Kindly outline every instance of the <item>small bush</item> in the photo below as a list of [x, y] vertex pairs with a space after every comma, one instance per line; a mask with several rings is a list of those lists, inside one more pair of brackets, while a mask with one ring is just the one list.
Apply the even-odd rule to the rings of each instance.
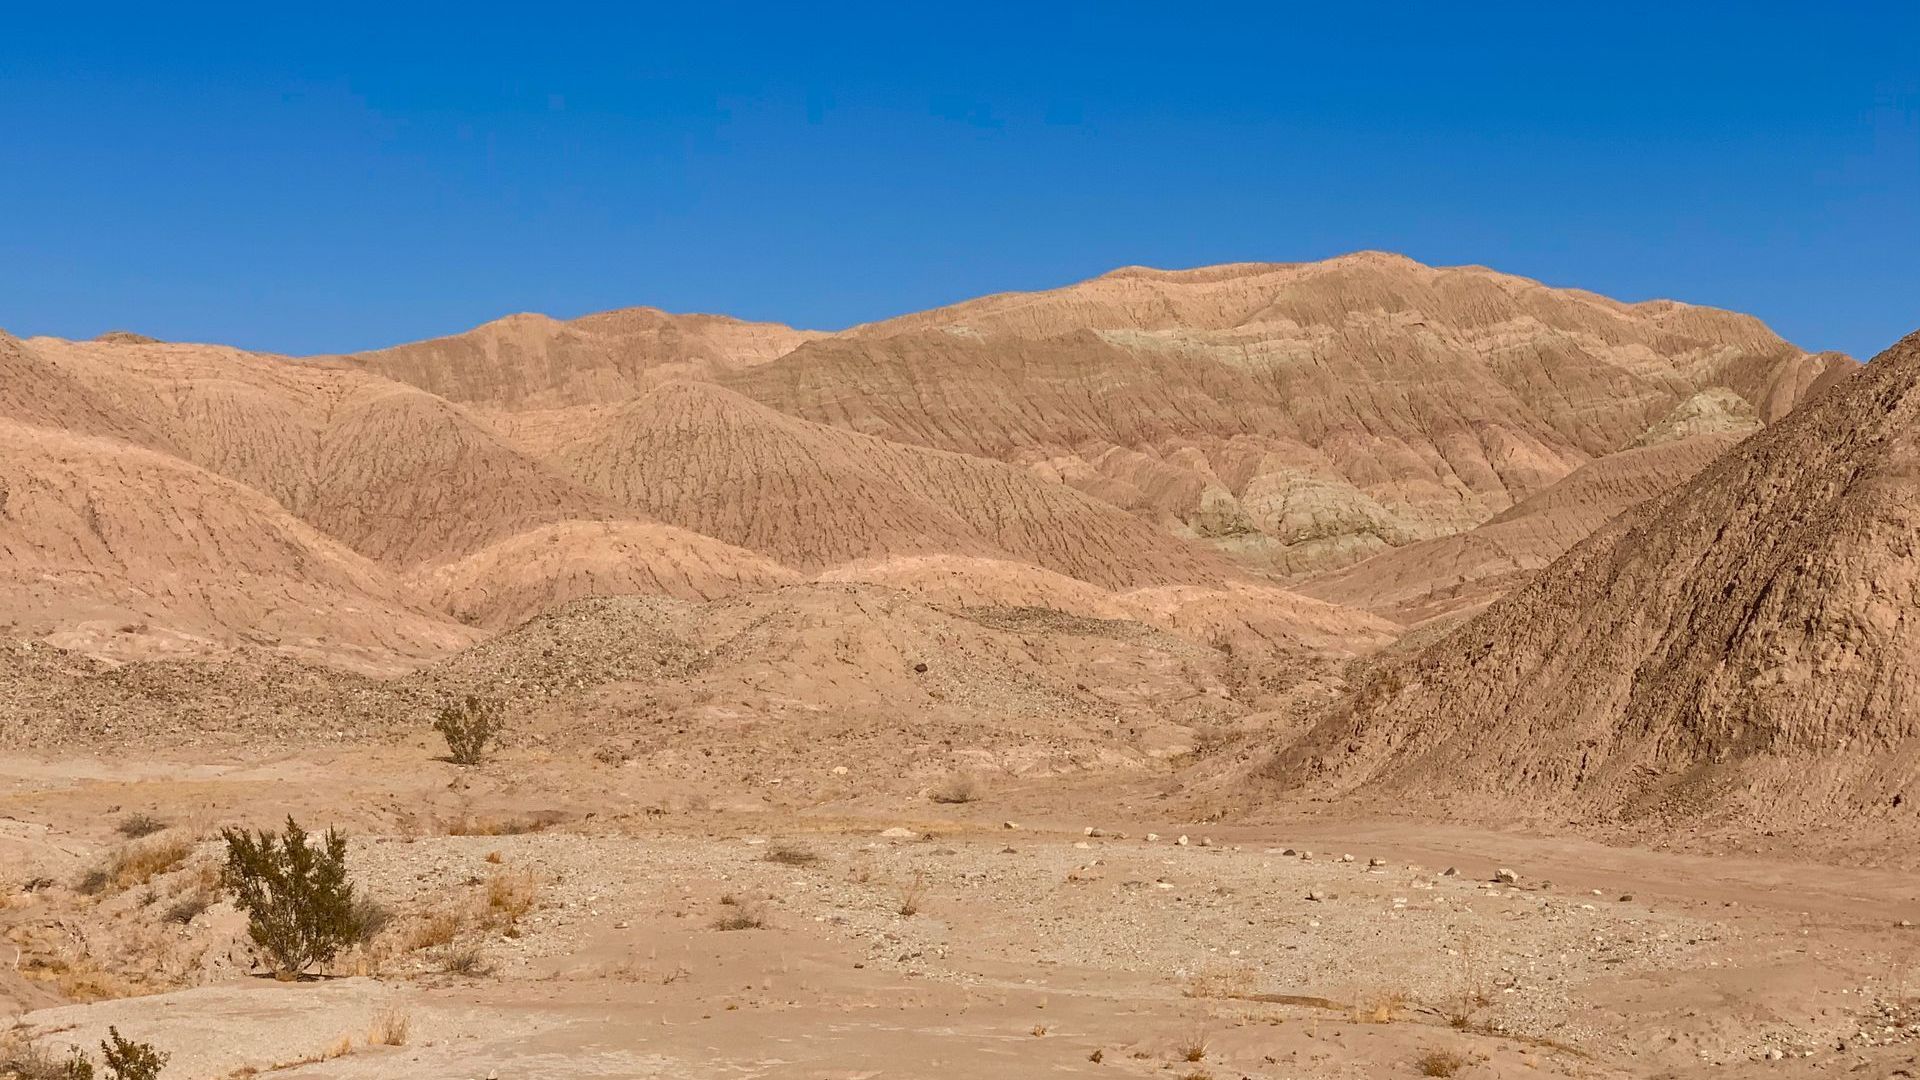
[[171, 1054], [158, 1051], [150, 1043], [129, 1041], [123, 1038], [116, 1029], [109, 1026], [109, 1040], [101, 1043], [105, 1063], [107, 1080], [156, 1080]]
[[236, 903], [249, 914], [249, 936], [273, 961], [276, 978], [294, 980], [311, 965], [327, 963], [356, 938], [354, 893], [345, 866], [346, 840], [338, 831], [329, 830], [319, 847], [309, 843], [308, 834], [289, 816], [282, 837], [264, 830], [252, 835], [234, 828], [222, 831], [229, 850], [224, 881], [236, 894]]
[[921, 909], [926, 891], [925, 876], [923, 871], [916, 870], [914, 877], [906, 884], [900, 887], [896, 911], [900, 916], [909, 917], [916, 915]]
[[439, 959], [439, 966], [442, 973], [468, 977], [482, 977], [492, 972], [492, 966], [478, 946], [469, 945], [458, 947], [450, 947], [441, 953]]
[[116, 832], [129, 839], [139, 839], [163, 830], [168, 824], [163, 820], [148, 814], [135, 812], [124, 817], [116, 824]]
[[410, 1038], [411, 1028], [410, 1014], [396, 1009], [389, 1009], [375, 1018], [368, 1036], [368, 1045], [405, 1046]]
[[1463, 1055], [1450, 1050], [1429, 1050], [1415, 1061], [1421, 1075], [1429, 1077], [1453, 1077], [1470, 1063]]
[[112, 875], [106, 867], [93, 867], [84, 873], [74, 886], [76, 891], [87, 896], [95, 896], [104, 893], [112, 882]]
[[163, 916], [165, 922], [181, 926], [189, 925], [212, 906], [213, 895], [199, 889], [175, 900], [166, 910]]
[[442, 705], [432, 726], [445, 738], [451, 760], [456, 764], [468, 766], [478, 764], [483, 760], [489, 744], [495, 741], [505, 726], [499, 701], [468, 694], [464, 698]]
[[87, 1057], [77, 1048], [70, 1048], [68, 1057], [60, 1058], [44, 1047], [30, 1043], [12, 1047], [0, 1041], [0, 1077], [17, 1078], [21, 1080], [94, 1080], [94, 1069]]
[[796, 843], [782, 842], [771, 845], [764, 856], [765, 861], [788, 866], [810, 866], [820, 862], [821, 856], [810, 848]]
[[929, 790], [928, 796], [931, 801], [942, 804], [962, 804], [974, 802], [984, 796], [984, 786], [976, 776], [970, 773], [960, 772], [951, 775]]
[[713, 929], [721, 931], [736, 931], [752, 929], [764, 929], [769, 924], [765, 906], [758, 904], [740, 905], [736, 903], [716, 917], [712, 924]]
[[161, 875], [169, 873], [178, 868], [192, 853], [193, 843], [185, 835], [126, 846], [118, 851], [111, 861], [109, 871], [112, 887], [125, 889], [144, 884]]
[[537, 904], [538, 888], [531, 871], [517, 873], [501, 871], [491, 875], [486, 882], [486, 901], [489, 918], [503, 922], [510, 931]]
[[413, 927], [406, 940], [408, 951], [416, 951], [449, 945], [456, 940], [465, 925], [465, 920], [460, 913], [452, 910], [438, 910], [426, 914]]

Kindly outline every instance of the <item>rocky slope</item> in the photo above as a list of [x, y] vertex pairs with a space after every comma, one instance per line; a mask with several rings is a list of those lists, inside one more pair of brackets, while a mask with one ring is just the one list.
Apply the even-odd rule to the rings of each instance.
[[1920, 753], [1920, 467], [1920, 335], [1915, 335], [1715, 461], [1684, 485], [1619, 516], [1508, 598], [1405, 662], [1388, 666], [1265, 771], [1287, 784], [1431, 801], [1464, 814], [1522, 805], [1561, 817], [1725, 815], [1778, 825], [1901, 814], [1911, 804]]

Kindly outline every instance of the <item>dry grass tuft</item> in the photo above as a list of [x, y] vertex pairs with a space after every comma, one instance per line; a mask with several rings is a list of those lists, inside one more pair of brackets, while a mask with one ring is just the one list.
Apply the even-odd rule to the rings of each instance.
[[405, 1046], [408, 1042], [411, 1032], [411, 1019], [409, 1013], [393, 1008], [389, 1008], [376, 1017], [372, 1024], [367, 1039], [368, 1045]]
[[469, 920], [461, 912], [451, 909], [438, 909], [424, 914], [412, 926], [404, 940], [406, 949], [412, 951], [448, 946], [457, 938]]
[[161, 831], [168, 826], [164, 820], [148, 814], [136, 812], [125, 816], [116, 824], [115, 829], [122, 836], [128, 839], [139, 839]]
[[487, 917], [490, 923], [503, 925], [509, 931], [513, 931], [520, 920], [537, 906], [538, 886], [531, 871], [512, 872], [498, 871], [488, 877], [485, 888]]
[[492, 973], [494, 967], [477, 945], [447, 947], [437, 959], [441, 973], [468, 977], [483, 977]]
[[1355, 1022], [1373, 1024], [1385, 1024], [1393, 1022], [1408, 1006], [1410, 999], [1405, 990], [1384, 990], [1376, 993], [1354, 1007], [1353, 1018]]
[[1196, 1063], [1204, 1060], [1208, 1053], [1210, 1041], [1205, 1031], [1197, 1030], [1180, 1040], [1175, 1047], [1175, 1056], [1180, 1060], [1191, 1063]]
[[790, 866], [801, 867], [814, 865], [821, 861], [821, 856], [809, 847], [795, 842], [778, 842], [771, 845], [763, 857], [764, 861]]
[[766, 928], [769, 921], [765, 905], [756, 903], [743, 905], [736, 902], [718, 915], [711, 924], [712, 928], [719, 931], [734, 931]]
[[1429, 1077], [1452, 1077], [1469, 1064], [1468, 1058], [1454, 1051], [1434, 1049], [1426, 1052], [1414, 1062], [1421, 1076]]
[[948, 804], [962, 804], [974, 802], [983, 797], [985, 792], [984, 785], [976, 775], [968, 772], [956, 772], [935, 785], [928, 791], [928, 798], [935, 803]]
[[922, 908], [926, 892], [925, 871], [916, 870], [911, 881], [900, 887], [898, 893], [897, 913], [904, 917], [911, 917], [917, 914]]

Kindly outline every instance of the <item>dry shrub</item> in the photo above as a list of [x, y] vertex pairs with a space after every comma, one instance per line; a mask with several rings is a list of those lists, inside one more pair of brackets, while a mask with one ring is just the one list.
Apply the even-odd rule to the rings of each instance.
[[1454, 1051], [1436, 1049], [1425, 1052], [1415, 1063], [1420, 1075], [1428, 1077], [1452, 1077], [1469, 1064], [1468, 1058]]
[[486, 906], [489, 922], [503, 924], [509, 931], [516, 927], [520, 919], [533, 910], [537, 903], [538, 887], [531, 871], [514, 872], [498, 871], [489, 876], [486, 883]]
[[19, 962], [19, 971], [30, 980], [53, 985], [63, 997], [76, 1001], [86, 1003], [137, 996], [151, 991], [146, 985], [102, 968], [90, 955], [32, 955]]
[[175, 899], [164, 912], [163, 919], [166, 923], [184, 926], [189, 925], [213, 905], [215, 897], [211, 891], [197, 888], [195, 890]]
[[984, 785], [976, 775], [968, 772], [955, 772], [929, 789], [928, 796], [932, 802], [944, 804], [964, 804], [976, 801], [984, 796]]
[[1223, 964], [1210, 962], [1206, 967], [1187, 976], [1182, 987], [1184, 995], [1191, 998], [1210, 999], [1225, 999], [1246, 998], [1254, 993], [1258, 981], [1257, 972], [1252, 966], [1242, 963]]
[[139, 839], [161, 831], [167, 827], [167, 822], [150, 814], [137, 812], [124, 816], [116, 825], [116, 830], [120, 835], [129, 839]]
[[464, 946], [449, 946], [438, 957], [439, 968], [442, 973], [468, 977], [483, 977], [492, 973], [493, 967], [477, 944]]
[[1195, 1030], [1178, 1041], [1175, 1046], [1175, 1056], [1180, 1060], [1192, 1063], [1200, 1062], [1206, 1058], [1210, 1042], [1208, 1035], [1204, 1030]]
[[414, 923], [405, 940], [405, 946], [408, 951], [417, 951], [451, 945], [469, 922], [462, 912], [444, 908], [427, 912]]
[[899, 888], [896, 912], [903, 917], [915, 916], [922, 908], [926, 893], [925, 871], [916, 870], [912, 879]]
[[1404, 990], [1384, 990], [1375, 993], [1356, 1006], [1353, 1011], [1353, 1018], [1356, 1022], [1372, 1024], [1384, 1024], [1393, 1022], [1409, 1003], [1409, 996]]
[[728, 910], [721, 912], [712, 922], [712, 928], [719, 931], [734, 931], [766, 928], [769, 921], [766, 906], [760, 903], [742, 904], [736, 903], [728, 906]]
[[26, 1040], [24, 1036], [13, 1031], [0, 1036], [0, 1077], [15, 1078], [19, 1080], [92, 1080], [92, 1065], [76, 1047], [69, 1047], [67, 1056], [58, 1056], [49, 1048]]
[[191, 839], [183, 835], [141, 843], [128, 844], [116, 850], [104, 865], [89, 870], [76, 884], [76, 891], [91, 896], [121, 891], [150, 882], [153, 878], [176, 870], [191, 854], [194, 848]]
[[446, 835], [455, 836], [515, 836], [541, 832], [550, 827], [553, 822], [534, 816], [499, 818], [463, 815], [447, 824]]
[[783, 865], [801, 867], [814, 865], [821, 860], [821, 856], [809, 847], [795, 842], [779, 842], [769, 846], [763, 858], [766, 861]]
[[368, 1045], [405, 1046], [408, 1042], [411, 1032], [411, 1019], [409, 1013], [390, 1007], [377, 1016], [373, 1022], [367, 1038]]

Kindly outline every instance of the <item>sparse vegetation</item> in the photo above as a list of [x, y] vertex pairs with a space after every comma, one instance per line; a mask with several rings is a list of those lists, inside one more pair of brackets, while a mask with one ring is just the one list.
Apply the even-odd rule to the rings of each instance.
[[149, 1043], [128, 1040], [122, 1037], [116, 1028], [109, 1026], [109, 1040], [101, 1042], [107, 1080], [156, 1080], [171, 1054], [159, 1051]]
[[1175, 1055], [1180, 1060], [1191, 1063], [1201, 1062], [1206, 1058], [1209, 1048], [1209, 1039], [1203, 1031], [1195, 1031], [1182, 1039], [1175, 1045]]
[[769, 846], [764, 858], [768, 862], [797, 867], [814, 865], [821, 860], [821, 856], [809, 847], [793, 842], [778, 842]]
[[932, 802], [943, 804], [964, 804], [976, 801], [984, 796], [984, 785], [975, 774], [963, 771], [951, 774], [930, 789], [927, 795]]
[[531, 911], [537, 903], [538, 887], [531, 871], [513, 872], [499, 871], [492, 874], [486, 882], [486, 903], [489, 920], [503, 924], [510, 934], [516, 931], [518, 921]]
[[467, 977], [481, 977], [491, 974], [493, 966], [478, 945], [449, 946], [439, 955], [439, 967], [442, 973]]
[[916, 870], [912, 879], [900, 887], [896, 911], [900, 916], [909, 917], [916, 915], [921, 909], [926, 892], [925, 871]]
[[137, 812], [122, 817], [116, 826], [116, 830], [120, 835], [129, 839], [139, 839], [161, 831], [167, 827], [167, 823], [161, 819], [146, 813]]
[[376, 1017], [370, 1029], [367, 1040], [369, 1045], [404, 1046], [408, 1043], [411, 1032], [411, 1019], [409, 1013], [393, 1008], [389, 1008]]
[[21, 1080], [94, 1080], [93, 1065], [77, 1047], [70, 1048], [67, 1057], [61, 1057], [37, 1043], [9, 1040], [0, 1043], [0, 1077]]
[[167, 908], [163, 915], [164, 922], [176, 925], [189, 925], [212, 905], [214, 898], [212, 893], [203, 889], [197, 889], [176, 899]]
[[308, 833], [289, 816], [282, 836], [261, 829], [256, 835], [234, 828], [222, 831], [228, 850], [224, 882], [236, 893], [236, 903], [249, 914], [249, 936], [273, 962], [277, 979], [293, 980], [315, 964], [326, 964], [357, 937], [354, 891], [345, 867], [346, 843], [344, 835], [330, 829], [318, 846], [310, 843]]
[[459, 912], [449, 909], [440, 909], [428, 913], [415, 923], [406, 940], [408, 951], [416, 951], [450, 945], [458, 936], [466, 921]]
[[484, 758], [490, 744], [495, 743], [504, 727], [503, 708], [497, 700], [470, 694], [441, 706], [432, 727], [444, 737], [452, 762], [467, 766], [479, 764]]
[[1393, 1022], [1408, 1005], [1409, 997], [1403, 990], [1385, 990], [1376, 993], [1354, 1007], [1353, 1016], [1355, 1022], [1373, 1024], [1384, 1024]]
[[712, 928], [721, 931], [735, 931], [753, 929], [764, 929], [768, 924], [768, 916], [765, 906], [759, 903], [743, 904], [736, 902], [731, 904], [712, 921]]
[[1415, 1063], [1420, 1075], [1428, 1077], [1452, 1077], [1469, 1064], [1468, 1059], [1456, 1051], [1436, 1049], [1425, 1052]]
[[384, 905], [370, 897], [357, 893], [352, 899], [348, 919], [348, 934], [350, 943], [366, 946], [393, 921], [393, 912]]

